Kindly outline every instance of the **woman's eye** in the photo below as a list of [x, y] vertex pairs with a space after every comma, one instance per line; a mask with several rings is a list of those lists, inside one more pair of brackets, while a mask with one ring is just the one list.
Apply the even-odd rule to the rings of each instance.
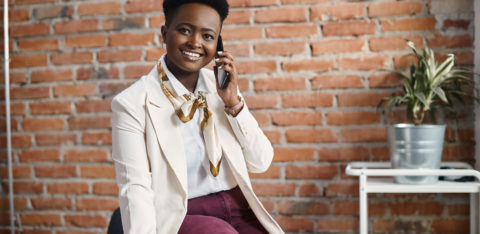
[[181, 28], [177, 30], [179, 31], [179, 32], [183, 34], [189, 34], [190, 32], [191, 31], [185, 28]]
[[214, 40], [214, 36], [209, 34], [204, 34], [204, 39], [207, 40]]

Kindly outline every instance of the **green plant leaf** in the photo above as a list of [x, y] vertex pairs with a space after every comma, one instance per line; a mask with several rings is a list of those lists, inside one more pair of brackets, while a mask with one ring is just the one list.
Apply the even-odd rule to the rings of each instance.
[[448, 103], [448, 101], [444, 91], [441, 89], [443, 88], [437, 87], [433, 88], [432, 89], [432, 90], [435, 94], [439, 96], [439, 97], [443, 102]]

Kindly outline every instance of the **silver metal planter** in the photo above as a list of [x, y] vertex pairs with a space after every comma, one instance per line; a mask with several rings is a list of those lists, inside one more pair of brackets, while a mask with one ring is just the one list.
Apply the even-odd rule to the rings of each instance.
[[[433, 169], [439, 169], [441, 160], [446, 125], [431, 125], [425, 124], [416, 126], [412, 124], [397, 124], [388, 127], [388, 137], [391, 162], [393, 168], [412, 169], [418, 169], [422, 168]], [[395, 183], [404, 184], [433, 184], [438, 182], [438, 176], [395, 176]]]

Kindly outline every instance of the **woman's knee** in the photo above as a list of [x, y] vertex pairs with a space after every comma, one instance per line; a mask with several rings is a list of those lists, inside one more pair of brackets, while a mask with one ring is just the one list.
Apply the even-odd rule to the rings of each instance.
[[196, 215], [186, 215], [186, 216], [182, 224], [178, 233], [181, 234], [238, 234], [238, 232], [227, 222], [221, 219], [214, 217], [210, 216]]

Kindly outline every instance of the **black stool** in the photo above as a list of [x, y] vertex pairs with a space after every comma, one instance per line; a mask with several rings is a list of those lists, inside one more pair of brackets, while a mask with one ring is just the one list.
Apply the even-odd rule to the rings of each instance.
[[117, 208], [113, 213], [110, 220], [108, 227], [107, 234], [121, 234], [125, 233], [123, 231], [122, 223], [121, 219], [120, 208]]

